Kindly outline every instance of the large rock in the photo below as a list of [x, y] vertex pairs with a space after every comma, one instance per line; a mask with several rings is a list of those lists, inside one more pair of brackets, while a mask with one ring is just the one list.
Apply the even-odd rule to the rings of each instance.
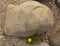
[[6, 10], [7, 14], [5, 22], [4, 32], [9, 35], [14, 36], [29, 36], [34, 35], [34, 34], [39, 32], [39, 33], [48, 31], [47, 30], [47, 28], [51, 27], [53, 25], [53, 21], [54, 19], [52, 11], [46, 6], [35, 1], [26, 1], [26, 2], [19, 5], [15, 5], [11, 4], [7, 6], [7, 12]]

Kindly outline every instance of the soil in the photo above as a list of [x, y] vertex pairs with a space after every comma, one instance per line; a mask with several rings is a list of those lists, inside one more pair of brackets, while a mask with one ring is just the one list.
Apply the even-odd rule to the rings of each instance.
[[[46, 42], [51, 46], [60, 46], [60, 7], [56, 7], [58, 6], [54, 3], [56, 3], [55, 0], [35, 0], [46, 5], [49, 7], [50, 7], [50, 10], [51, 8], [54, 13], [54, 16], [55, 18], [53, 27], [49, 29], [50, 30], [46, 32], [42, 34], [41, 35], [41, 41], [39, 42]], [[4, 34], [4, 28], [3, 30], [5, 21], [6, 16], [5, 12], [6, 14], [6, 11], [7, 5], [12, 4], [20, 4], [20, 0], [0, 0], [0, 35], [4, 35], [5, 39], [6, 39], [4, 43], [5, 44], [0, 45], [1, 46], [21, 46], [19, 45], [24, 46], [29, 46], [31, 45], [26, 45], [26, 43], [22, 42], [22, 39], [20, 42], [20, 39], [16, 37], [14, 37]], [[35, 46], [37, 45], [33, 45], [31, 46]]]

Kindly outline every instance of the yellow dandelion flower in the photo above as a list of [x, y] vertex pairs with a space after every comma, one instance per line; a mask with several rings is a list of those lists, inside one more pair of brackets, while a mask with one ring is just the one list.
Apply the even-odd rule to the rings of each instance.
[[32, 42], [32, 38], [28, 38], [27, 40], [29, 44], [30, 43]]

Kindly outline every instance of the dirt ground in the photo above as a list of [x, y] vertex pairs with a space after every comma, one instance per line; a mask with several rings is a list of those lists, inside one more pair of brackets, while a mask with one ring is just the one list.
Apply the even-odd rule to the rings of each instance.
[[[55, 0], [48, 0], [42, 1], [44, 0], [40, 1], [41, 0], [37, 1], [40, 2], [46, 5], [51, 8], [54, 13], [54, 16], [55, 18], [53, 27], [49, 29], [49, 32], [45, 32], [45, 34], [43, 33], [41, 38], [42, 40], [42, 42], [46, 42], [51, 46], [60, 46], [60, 8], [56, 6], [55, 2], [53, 1]], [[3, 30], [5, 21], [6, 16], [5, 12], [6, 14], [6, 11], [7, 5], [12, 4], [20, 4], [20, 0], [0, 0], [0, 35], [4, 35], [7, 40], [5, 40], [4, 44], [0, 45], [1, 46], [30, 46], [28, 45], [27, 45], [21, 41], [17, 40], [17, 38], [15, 37], [9, 36], [4, 34], [4, 28]], [[33, 46], [38, 46], [36, 45], [30, 45]], [[8, 41], [8, 42], [7, 43], [7, 41]]]

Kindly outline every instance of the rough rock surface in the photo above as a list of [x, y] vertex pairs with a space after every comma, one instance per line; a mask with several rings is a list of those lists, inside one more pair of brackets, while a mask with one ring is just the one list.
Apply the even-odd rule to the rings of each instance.
[[[1, 41], [1, 42], [4, 43], [1, 45], [0, 46], [20, 46], [21, 45], [21, 46], [26, 46], [24, 43], [19, 41], [18, 38], [15, 38], [15, 37], [11, 38], [11, 36], [8, 35], [7, 36], [4, 34], [4, 31], [3, 28], [4, 28], [5, 18], [6, 17], [6, 9], [8, 4], [9, 5], [9, 4], [15, 4], [16, 5], [16, 4], [20, 4], [20, 0], [0, 0], [0, 34], [3, 35], [4, 38], [5, 38], [5, 42], [3, 42]], [[49, 38], [48, 38], [49, 40], [48, 39], [50, 46], [58, 46], [59, 45], [60, 46], [60, 42], [59, 42], [60, 40], [59, 40], [60, 35], [59, 35], [60, 33], [56, 34], [57, 33], [57, 30], [58, 32], [60, 31], [59, 29], [60, 29], [59, 27], [60, 27], [60, 24], [57, 24], [60, 23], [60, 11], [59, 12], [60, 8], [57, 7], [56, 6], [55, 2], [54, 2], [55, 0], [43, 0], [41, 1], [41, 0], [39, 0], [41, 2], [45, 4], [51, 8], [53, 12], [56, 14], [54, 16], [55, 16], [55, 22], [54, 22], [55, 23], [54, 26], [52, 27], [52, 29], [50, 29], [50, 32], [47, 33], [48, 36]], [[43, 37], [46, 36], [43, 34]], [[45, 38], [41, 38], [46, 40]], [[29, 46], [28, 44], [27, 46]], [[11, 40], [11, 39], [13, 39]], [[56, 39], [54, 40], [54, 39]], [[55, 40], [57, 40], [55, 41]], [[58, 41], [56, 42], [56, 41]], [[21, 1], [22, 1], [22, 0]], [[37, 1], [38, 1], [38, 0]], [[58, 30], [59, 30], [59, 31]], [[1, 39], [0, 39], [1, 40]], [[44, 46], [45, 46], [45, 45]]]
[[[29, 36], [34, 35], [37, 31], [37, 33], [40, 32], [41, 33], [42, 32], [46, 32], [47, 30], [46, 31], [47, 27], [49, 30], [49, 27], [53, 26], [54, 16], [53, 17], [53, 12], [46, 6], [35, 1], [26, 1], [26, 2], [19, 5], [13, 5], [11, 4], [7, 6], [7, 7], [6, 13], [7, 12], [6, 16], [7, 14], [5, 22], [4, 31], [7, 35], [16, 36]], [[43, 13], [44, 13], [44, 14], [43, 15]]]

